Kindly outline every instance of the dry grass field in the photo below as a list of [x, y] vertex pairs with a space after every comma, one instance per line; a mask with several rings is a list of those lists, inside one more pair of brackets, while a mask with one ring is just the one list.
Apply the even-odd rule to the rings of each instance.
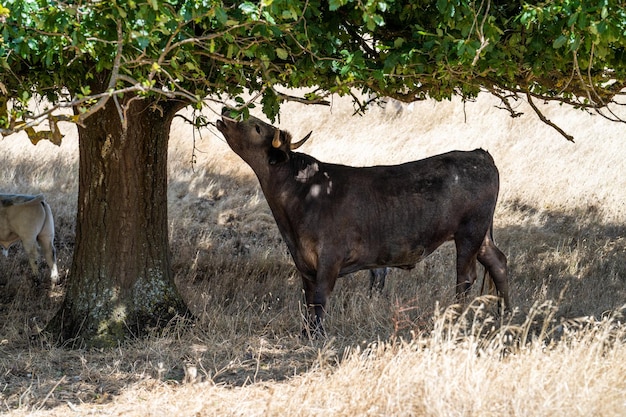
[[[512, 120], [491, 96], [482, 96], [474, 103], [423, 101], [401, 111], [373, 109], [363, 117], [355, 116], [349, 100], [336, 98], [330, 108], [286, 104], [280, 126], [299, 136], [315, 131], [302, 150], [322, 160], [362, 166], [405, 162], [453, 149], [487, 148], [501, 171], [501, 192], [495, 219], [495, 239], [508, 258], [514, 315], [494, 318], [494, 302], [487, 297], [477, 299], [460, 315], [454, 307], [454, 247], [448, 243], [411, 271], [392, 270], [382, 294], [368, 297], [368, 275], [362, 272], [340, 279], [331, 297], [326, 324], [329, 339], [305, 343], [299, 336], [302, 310], [301, 283], [252, 171], [234, 154], [214, 127], [195, 132], [182, 118], [176, 118], [170, 141], [169, 186], [170, 243], [177, 284], [197, 318], [196, 322], [172, 322], [164, 333], [128, 342], [111, 351], [59, 348], [53, 338], [33, 337], [53, 315], [63, 296], [63, 284], [52, 292], [32, 286], [27, 259], [20, 245], [12, 247], [8, 258], [0, 257], [0, 413], [17, 416], [317, 416], [497, 416], [617, 416], [626, 413], [626, 328], [623, 323], [626, 284], [626, 127], [582, 112], [545, 104], [545, 115], [575, 136], [574, 145], [540, 122], [524, 102], [517, 103], [524, 116]], [[0, 192], [44, 193], [55, 214], [60, 273], [65, 280], [73, 252], [77, 186], [77, 137], [70, 127], [61, 148], [44, 142], [32, 147], [21, 135], [0, 139]], [[214, 121], [218, 114], [207, 111], [208, 120]]]

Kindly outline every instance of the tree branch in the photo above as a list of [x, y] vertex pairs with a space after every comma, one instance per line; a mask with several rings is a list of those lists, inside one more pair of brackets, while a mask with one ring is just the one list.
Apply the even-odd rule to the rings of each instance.
[[504, 107], [495, 106], [496, 108], [505, 110], [509, 112], [511, 117], [515, 118], [519, 117], [524, 114], [515, 110], [511, 104], [509, 100], [511, 98], [517, 102], [518, 95], [514, 93], [506, 92], [502, 92], [493, 87], [484, 87], [488, 92], [494, 96], [500, 99]]
[[287, 101], [297, 102], [302, 104], [313, 105], [319, 105], [330, 106], [330, 102], [322, 98], [314, 99], [313, 100], [301, 97], [290, 95], [276, 91], [275, 89], [271, 89], [274, 91], [278, 98]]
[[527, 92], [527, 98], [528, 102], [531, 107], [535, 112], [542, 122], [552, 127], [570, 142], [574, 143], [574, 138], [558, 126], [545, 117], [543, 114], [534, 103], [531, 94]]
[[[117, 20], [117, 36], [118, 34], [117, 48], [107, 90], [113, 90], [117, 82], [118, 78], [123, 48], [123, 33], [121, 20]], [[111, 95], [103, 95], [94, 106], [90, 107], [88, 111], [80, 115], [79, 120], [81, 122], [104, 107]]]

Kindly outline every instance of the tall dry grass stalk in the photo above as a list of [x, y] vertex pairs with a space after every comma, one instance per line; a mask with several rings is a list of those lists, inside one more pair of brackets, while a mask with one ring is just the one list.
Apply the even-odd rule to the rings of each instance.
[[[69, 350], [55, 345], [53, 336], [34, 337], [57, 309], [63, 295], [63, 285], [53, 293], [32, 287], [27, 259], [21, 247], [12, 247], [9, 258], [0, 261], [0, 346], [0, 411], [16, 415], [206, 415], [621, 415], [626, 405], [624, 330], [621, 313], [626, 298], [625, 179], [622, 173], [626, 150], [622, 125], [609, 123], [598, 117], [550, 105], [543, 108], [548, 117], [576, 136], [573, 145], [536, 119], [526, 104], [519, 102], [520, 119], [511, 119], [492, 97], [480, 96], [476, 103], [422, 102], [401, 110], [375, 109], [362, 117], [354, 116], [350, 101], [336, 98], [329, 109], [286, 104], [280, 125], [299, 137], [313, 129], [314, 135], [302, 150], [323, 160], [358, 165], [398, 163], [450, 150], [483, 147], [493, 155], [501, 174], [501, 193], [495, 219], [495, 238], [509, 259], [512, 301], [518, 310], [513, 316], [497, 317], [494, 302], [482, 297], [460, 315], [454, 306], [454, 245], [445, 245], [411, 271], [393, 271], [382, 294], [369, 297], [365, 272], [340, 279], [331, 297], [327, 321], [328, 341], [303, 342], [299, 337], [302, 311], [301, 283], [252, 171], [232, 152], [214, 128], [195, 132], [180, 117], [174, 121], [169, 152], [169, 203], [172, 262], [178, 286], [198, 319], [194, 322], [172, 322], [165, 331], [143, 340], [130, 341], [114, 351]], [[61, 148], [43, 142], [34, 147], [18, 136], [0, 140], [0, 192], [45, 193], [56, 215], [58, 260], [63, 276], [68, 271], [73, 250], [77, 187], [77, 133], [70, 128]], [[214, 121], [219, 109], [206, 113]]]

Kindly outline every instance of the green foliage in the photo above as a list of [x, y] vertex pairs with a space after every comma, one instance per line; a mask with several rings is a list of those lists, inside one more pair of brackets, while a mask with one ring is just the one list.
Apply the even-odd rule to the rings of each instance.
[[[0, 128], [4, 135], [40, 123], [54, 107], [76, 105], [85, 117], [97, 109], [98, 101], [129, 94], [199, 103], [209, 95], [239, 96], [245, 91], [261, 93], [264, 112], [274, 120], [284, 98], [276, 89], [307, 86], [318, 90], [304, 97], [316, 101], [330, 93], [349, 94], [354, 88], [409, 101], [427, 98], [447, 99], [456, 94], [471, 99], [483, 88], [502, 95], [506, 92], [522, 92], [584, 106], [605, 106], [625, 85], [626, 12], [620, 0], [560, 0], [551, 2], [453, 1], [344, 0], [318, 1], [274, 0], [235, 2], [215, 0], [144, 0], [93, 2], [52, 2], [44, 0], [5, 0], [0, 6], [0, 89], [9, 99], [0, 102]], [[49, 107], [39, 115], [31, 114], [26, 103], [34, 96], [46, 97]]]
[[[588, 74], [588, 82], [596, 87], [613, 79], [619, 80], [619, 85], [623, 87], [624, 73], [624, 50], [626, 46], [626, 12], [621, 2], [608, 0], [597, 2], [575, 0], [554, 2], [538, 6], [525, 6], [520, 16], [519, 20], [525, 30], [535, 35], [525, 45], [531, 57], [536, 58], [531, 68], [537, 77], [548, 77], [555, 72], [570, 73], [576, 69]], [[547, 87], [542, 86], [537, 88], [541, 91]], [[543, 36], [537, 36], [536, 32], [541, 32]]]

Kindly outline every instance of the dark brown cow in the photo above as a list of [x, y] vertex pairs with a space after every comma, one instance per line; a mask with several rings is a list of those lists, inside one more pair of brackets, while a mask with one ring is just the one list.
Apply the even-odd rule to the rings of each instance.
[[225, 107], [222, 119], [215, 123], [233, 150], [254, 170], [282, 235], [302, 277], [309, 314], [304, 332], [324, 333], [322, 324], [326, 303], [338, 277], [360, 270], [384, 267], [411, 268], [446, 241], [455, 240], [457, 254], [457, 298], [464, 302], [469, 289], [476, 278], [476, 259], [486, 267], [507, 307], [509, 306], [506, 257], [493, 243], [491, 230], [499, 186], [499, 174], [491, 156], [482, 149], [467, 152], [455, 151], [400, 165], [365, 167], [360, 168], [321, 162], [308, 155], [291, 151], [304, 141], [292, 145], [290, 134], [253, 117], [240, 123], [228, 117], [229, 110]]

